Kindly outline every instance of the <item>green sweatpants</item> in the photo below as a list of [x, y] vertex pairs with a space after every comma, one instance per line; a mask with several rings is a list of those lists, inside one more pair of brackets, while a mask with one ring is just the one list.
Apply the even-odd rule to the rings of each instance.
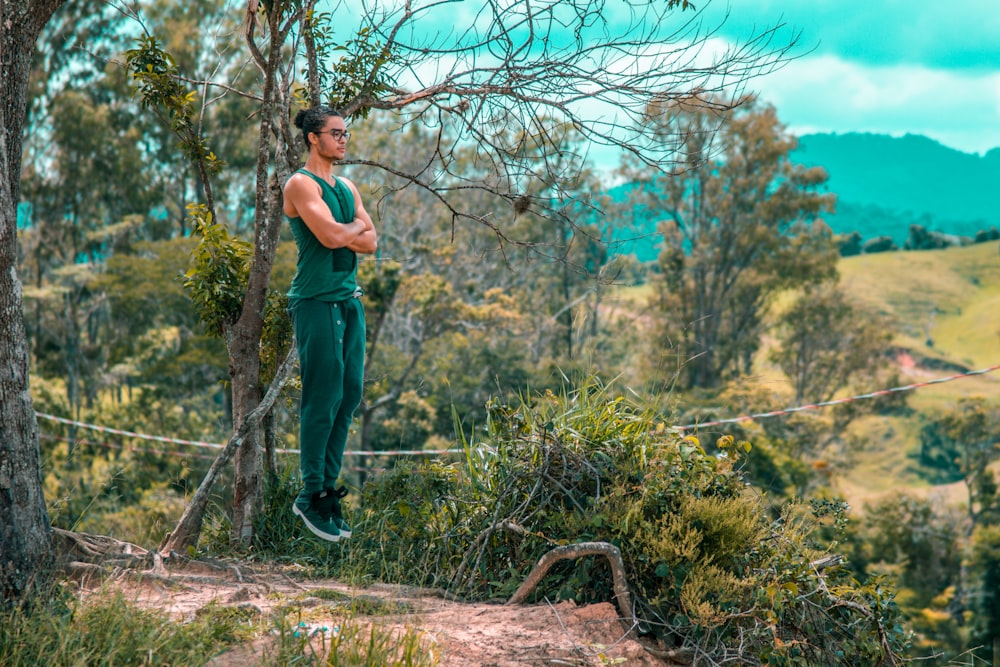
[[365, 319], [363, 305], [358, 297], [339, 302], [326, 302], [309, 299], [296, 299], [290, 305], [297, 342], [302, 389], [300, 403], [300, 463], [304, 494], [310, 494], [334, 487], [340, 473], [350, 425], [355, 411], [362, 400], [365, 354]]

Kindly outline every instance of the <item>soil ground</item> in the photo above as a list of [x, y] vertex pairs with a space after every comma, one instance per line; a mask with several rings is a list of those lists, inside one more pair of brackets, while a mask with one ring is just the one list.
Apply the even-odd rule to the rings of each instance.
[[[322, 652], [322, 636], [349, 616], [354, 624], [376, 623], [380, 628], [417, 631], [425, 647], [438, 658], [440, 667], [502, 667], [627, 665], [638, 667], [670, 665], [646, 651], [637, 639], [628, 635], [611, 603], [578, 606], [572, 602], [510, 606], [500, 603], [471, 603], [448, 600], [433, 590], [383, 585], [355, 588], [333, 580], [297, 580], [281, 572], [249, 572], [237, 564], [211, 565], [190, 561], [181, 569], [174, 567], [136, 577], [120, 577], [111, 584], [139, 606], [163, 610], [180, 620], [189, 619], [209, 604], [250, 608], [266, 617], [280, 612], [301, 620], [303, 630], [321, 638], [313, 642], [314, 649]], [[217, 655], [209, 664], [213, 667], [250, 667], [269, 654], [275, 640], [266, 637]], [[98, 591], [94, 589], [83, 588], [84, 593]]]

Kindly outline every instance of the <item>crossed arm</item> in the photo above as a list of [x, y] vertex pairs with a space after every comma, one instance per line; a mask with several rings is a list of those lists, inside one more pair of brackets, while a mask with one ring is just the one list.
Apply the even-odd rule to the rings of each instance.
[[365, 229], [350, 243], [345, 246], [356, 253], [365, 254], [373, 254], [377, 248], [377, 235], [371, 218], [364, 206], [359, 191], [353, 182], [347, 179], [342, 179], [349, 187], [353, 194], [355, 202], [355, 217], [354, 222], [362, 221], [365, 225]]
[[322, 192], [319, 185], [305, 175], [295, 174], [289, 180], [284, 189], [284, 210], [287, 215], [301, 218], [323, 246], [330, 248], [338, 248], [345, 247], [357, 253], [366, 254], [374, 253], [377, 247], [377, 236], [370, 216], [364, 207], [357, 187], [347, 179], [342, 179], [348, 186], [354, 197], [356, 211], [354, 220], [345, 224], [337, 222], [322, 199]]

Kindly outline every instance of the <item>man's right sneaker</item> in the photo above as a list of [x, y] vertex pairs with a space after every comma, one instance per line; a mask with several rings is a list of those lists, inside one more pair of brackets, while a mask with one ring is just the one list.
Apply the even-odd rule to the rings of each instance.
[[313, 498], [305, 499], [301, 495], [293, 502], [293, 513], [300, 517], [311, 532], [322, 539], [332, 542], [337, 542], [340, 538], [340, 531], [336, 523], [330, 518], [325, 516], [317, 506], [317, 499], [321, 503], [323, 499], [314, 498], [321, 494], [313, 494]]

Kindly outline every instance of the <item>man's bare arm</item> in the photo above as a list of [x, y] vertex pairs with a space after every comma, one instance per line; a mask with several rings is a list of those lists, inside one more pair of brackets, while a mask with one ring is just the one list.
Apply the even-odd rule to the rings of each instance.
[[338, 223], [333, 217], [327, 205], [322, 199], [322, 192], [319, 185], [306, 176], [295, 174], [289, 180], [284, 188], [285, 213], [290, 216], [301, 217], [320, 243], [327, 248], [351, 247], [369, 228], [371, 224], [370, 218], [366, 221], [358, 217], [349, 223]]
[[354, 195], [356, 214], [354, 222], [362, 221], [365, 225], [365, 230], [350, 243], [345, 246], [356, 253], [367, 254], [371, 254], [375, 252], [377, 248], [377, 234], [370, 216], [364, 206], [358, 189], [349, 179], [343, 179], [349, 187]]

